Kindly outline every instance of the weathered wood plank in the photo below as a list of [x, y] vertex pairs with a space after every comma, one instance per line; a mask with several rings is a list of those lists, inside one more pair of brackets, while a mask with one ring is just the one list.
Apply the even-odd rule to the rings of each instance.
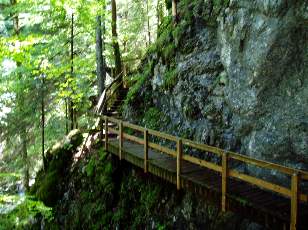
[[122, 160], [122, 156], [123, 140], [123, 125], [121, 121], [119, 124], [119, 159]]
[[123, 127], [125, 127], [133, 129], [137, 131], [142, 132], [145, 130], [143, 127], [133, 124], [127, 122], [123, 122]]
[[105, 150], [108, 151], [108, 118], [109, 117], [105, 116]]
[[132, 141], [141, 145], [143, 145], [144, 141], [144, 140], [138, 137], [132, 135], [126, 134], [128, 133], [123, 133], [124, 140], [125, 139]]
[[113, 129], [115, 128], [108, 127], [108, 130], [112, 133], [119, 135], [119, 130]]
[[144, 130], [144, 172], [147, 173], [148, 171], [148, 130]]
[[267, 189], [283, 195], [289, 197], [291, 196], [291, 192], [290, 189], [268, 182], [261, 179], [256, 178], [239, 172], [235, 170], [229, 170], [229, 174], [230, 176], [241, 180], [247, 182], [265, 189]]
[[183, 160], [189, 161], [190, 162], [207, 168], [218, 172], [222, 172], [222, 167], [213, 163], [203, 160], [202, 160], [198, 158], [187, 155], [183, 155]]
[[177, 137], [164, 133], [162, 133], [158, 131], [150, 129], [148, 131], [150, 135], [151, 135], [162, 138], [172, 141], [176, 142], [177, 141]]
[[108, 115], [108, 120], [111, 122], [118, 124], [122, 121], [113, 117], [109, 117]]
[[176, 158], [177, 162], [177, 190], [180, 190], [181, 188], [181, 168], [182, 158], [183, 150], [182, 141], [183, 140], [179, 139], [177, 141], [177, 160]]
[[297, 173], [292, 175], [291, 186], [291, 207], [290, 226], [290, 230], [295, 230], [297, 229], [297, 225], [298, 207], [299, 189], [299, 176]]
[[223, 150], [216, 147], [211, 146], [199, 143], [197, 143], [187, 139], [183, 139], [183, 144], [200, 150], [209, 152], [214, 153], [220, 156], [222, 155]]
[[260, 160], [249, 157], [228, 151], [229, 157], [235, 160], [236, 160], [257, 166], [263, 168], [271, 169], [272, 170], [276, 170], [286, 174], [291, 175], [295, 172], [295, 170], [290, 168], [273, 163]]
[[150, 148], [152, 148], [161, 152], [167, 153], [169, 155], [175, 157], [177, 156], [175, 151], [169, 148], [161, 146], [161, 145], [151, 142], [148, 143], [148, 144]]
[[228, 158], [227, 153], [224, 153], [222, 157], [222, 186], [222, 193], [221, 204], [222, 212], [226, 212], [227, 210], [226, 203], [227, 205], [226, 197], [227, 191], [228, 169]]

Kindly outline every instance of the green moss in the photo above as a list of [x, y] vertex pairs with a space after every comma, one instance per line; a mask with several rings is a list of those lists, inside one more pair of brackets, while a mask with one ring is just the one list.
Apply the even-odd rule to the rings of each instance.
[[52, 208], [47, 207], [41, 202], [36, 200], [30, 196], [26, 196], [24, 200], [20, 203], [20, 197], [16, 196], [11, 196], [9, 197], [4, 195], [0, 195], [0, 205], [4, 199], [4, 201], [11, 201], [15, 203], [18, 202], [17, 207], [5, 214], [1, 213], [0, 216], [0, 230], [15, 229], [40, 229], [39, 223], [34, 224], [30, 222], [35, 218], [43, 218], [45, 225], [46, 229], [57, 229], [55, 226], [51, 227], [50, 223], [52, 222], [53, 218]]
[[[68, 213], [66, 212], [61, 215], [65, 215], [65, 223], [63, 228], [68, 229], [104, 229], [104, 227], [109, 226], [113, 215], [112, 206], [114, 195], [117, 191], [115, 191], [114, 169], [110, 161], [110, 156], [102, 148], [97, 151], [92, 152], [84, 161], [80, 169], [76, 174], [77, 178], [75, 178], [74, 191], [77, 195], [68, 201]], [[75, 183], [78, 181], [82, 181], [82, 183]]]
[[154, 65], [152, 60], [151, 62], [148, 62], [144, 67], [143, 71], [133, 76], [131, 76], [135, 81], [129, 89], [129, 91], [124, 102], [124, 105], [128, 105], [130, 103], [134, 102], [135, 98], [137, 97], [138, 93], [148, 78], [152, 75]]
[[93, 176], [95, 167], [95, 159], [91, 158], [87, 165], [86, 164], [85, 170], [88, 177], [89, 177]]
[[165, 73], [164, 78], [163, 88], [167, 90], [169, 90], [173, 89], [177, 82], [177, 74], [176, 69], [172, 69], [172, 67], [170, 70]]
[[144, 115], [144, 119], [143, 122], [146, 127], [152, 129], [159, 129], [160, 127], [160, 121], [162, 117], [164, 117], [162, 112], [155, 107], [152, 107], [147, 110]]
[[48, 150], [46, 155], [47, 159], [45, 172], [43, 169], [38, 172], [36, 179], [35, 184], [31, 187], [30, 194], [35, 195], [39, 199], [49, 206], [54, 206], [63, 193], [63, 187], [62, 185], [65, 178], [66, 173], [69, 171], [72, 160], [73, 153], [75, 152], [78, 146], [82, 143], [83, 139], [83, 135], [77, 130], [73, 130], [60, 142], [55, 145], [49, 150]]
[[157, 49], [157, 44], [155, 43], [153, 43], [148, 47], [147, 51], [147, 55], [152, 55], [150, 54], [156, 53]]
[[162, 51], [165, 62], [169, 64], [171, 60], [172, 61], [175, 57], [175, 50], [176, 48], [174, 43], [171, 43], [162, 50], [164, 51]]
[[229, 1], [231, 0], [212, 0], [213, 4], [213, 11], [214, 15], [219, 15], [220, 11], [225, 8], [229, 5]]
[[45, 176], [38, 189], [36, 192], [36, 197], [40, 200], [44, 202], [47, 206], [54, 206], [59, 198], [60, 198], [58, 189], [59, 183], [58, 185], [59, 180], [59, 176], [56, 170], [51, 172], [48, 172]]
[[172, 29], [166, 28], [161, 34], [158, 38], [156, 42], [157, 47], [158, 51], [162, 50], [165, 46], [167, 44], [171, 43], [172, 41]]
[[185, 37], [186, 32], [189, 25], [189, 23], [184, 19], [179, 22], [179, 23], [174, 29], [172, 33], [174, 41], [174, 43], [176, 47], [180, 47], [181, 43], [182, 42], [184, 37]]
[[135, 78], [137, 78], [136, 82], [130, 87], [124, 103], [126, 105], [133, 102], [139, 91], [143, 85], [148, 76], [145, 75], [137, 74], [136, 73]]

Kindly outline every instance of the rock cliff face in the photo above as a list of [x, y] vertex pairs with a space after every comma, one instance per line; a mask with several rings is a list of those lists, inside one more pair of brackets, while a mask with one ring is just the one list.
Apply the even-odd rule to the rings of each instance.
[[[144, 62], [137, 81], [130, 91], [124, 111], [127, 120], [198, 141], [242, 153], [253, 157], [307, 170], [308, 166], [308, 51], [308, 2], [304, 0], [295, 1], [287, 0], [219, 0], [197, 0], [191, 1], [181, 0], [178, 7], [180, 20], [176, 27], [172, 26], [171, 20], [166, 20], [161, 26], [156, 44], [151, 47], [148, 57]], [[255, 173], [261, 173], [254, 169], [249, 169]]]

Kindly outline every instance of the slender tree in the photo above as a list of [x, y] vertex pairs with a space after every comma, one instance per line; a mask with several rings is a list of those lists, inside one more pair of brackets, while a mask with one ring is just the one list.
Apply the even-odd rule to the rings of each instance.
[[44, 153], [45, 151], [45, 76], [43, 73], [41, 76], [42, 79], [41, 80], [42, 85], [41, 83], [41, 127], [42, 135], [41, 133], [42, 143], [42, 152], [43, 166], [43, 170], [47, 169], [46, 168], [46, 161]]
[[174, 24], [177, 24], [178, 20], [177, 5], [178, 0], [172, 0], [172, 12], [173, 20]]
[[106, 74], [106, 64], [104, 54], [103, 55], [104, 51], [105, 44], [104, 46], [105, 26], [105, 0], [103, 3], [103, 24], [102, 21], [102, 16], [97, 14], [96, 19], [96, 69], [98, 85], [98, 98], [103, 93], [105, 84]]
[[150, 22], [149, 7], [149, 0], [146, 0], [146, 7], [147, 25], [148, 41], [148, 45], [152, 44], [151, 43], [151, 35], [150, 26]]
[[[24, 119], [23, 118], [20, 122], [20, 134], [19, 134], [21, 141], [21, 145], [22, 157], [24, 165], [24, 179], [23, 183], [26, 190], [30, 189], [29, 188], [29, 164], [28, 160], [27, 141], [28, 143], [27, 130], [26, 123]], [[19, 16], [17, 12], [15, 12], [11, 14], [11, 16], [13, 20], [14, 32], [17, 37], [19, 37], [20, 33]], [[24, 109], [24, 102], [22, 93], [18, 91], [16, 97], [16, 107], [19, 111], [19, 114], [23, 113]], [[12, 7], [16, 7], [17, 3], [17, 0], [10, 0]], [[21, 73], [17, 73], [18, 75], [18, 81], [22, 82], [22, 77]], [[22, 63], [18, 61], [17, 62], [17, 67], [20, 68]]]
[[121, 74], [122, 70], [122, 65], [120, 49], [118, 41], [117, 28], [117, 15], [116, 0], [111, 0], [112, 19], [112, 41], [114, 53], [115, 65], [115, 76], [117, 76]]
[[[72, 13], [71, 16], [71, 25], [70, 30], [71, 34], [70, 41], [70, 61], [71, 59], [70, 70], [71, 78], [74, 78], [74, 13]], [[71, 97], [69, 103], [70, 123], [71, 121], [70, 125], [71, 125], [70, 129], [73, 130], [75, 126], [75, 121], [76, 117], [75, 114], [74, 103]], [[73, 90], [72, 89], [72, 94], [74, 94]]]

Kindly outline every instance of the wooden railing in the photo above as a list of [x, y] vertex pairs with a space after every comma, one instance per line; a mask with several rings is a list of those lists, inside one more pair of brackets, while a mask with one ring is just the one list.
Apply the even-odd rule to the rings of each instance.
[[[121, 81], [123, 70], [111, 83], [110, 85], [106, 87], [99, 99], [97, 106], [94, 112], [97, 114], [102, 114], [105, 112], [108, 101], [111, 99], [114, 94], [123, 83], [122, 84], [123, 78]], [[117, 83], [119, 83], [115, 86], [113, 86]]]
[[[301, 180], [308, 180], [308, 172], [291, 168], [277, 164], [256, 159], [236, 153], [207, 145], [194, 142], [190, 140], [177, 137], [164, 133], [149, 129], [110, 117], [104, 116], [105, 124], [105, 147], [108, 151], [108, 132], [111, 131], [119, 136], [119, 158], [122, 159], [123, 143], [124, 139], [137, 143], [144, 146], [144, 171], [148, 173], [148, 149], [151, 148], [176, 158], [176, 179], [177, 189], [181, 189], [181, 166], [183, 161], [187, 161], [192, 163], [215, 171], [221, 174], [222, 181], [221, 188], [221, 207], [222, 211], [227, 211], [227, 205], [228, 178], [231, 177], [236, 178], [240, 180], [281, 195], [290, 199], [291, 203], [290, 230], [296, 229], [298, 212], [298, 207], [299, 201], [304, 202], [308, 202], [308, 195], [300, 192], [299, 187]], [[266, 169], [274, 170], [291, 177], [291, 184], [290, 188], [279, 185], [273, 183], [238, 171], [230, 168], [229, 163], [230, 160], [236, 160], [251, 165]], [[221, 164], [217, 164], [209, 161], [204, 160], [188, 155], [183, 154], [183, 146], [187, 146], [195, 149], [212, 153], [219, 157]], [[161, 138], [176, 143], [176, 148], [175, 150], [150, 141], [149, 136]], [[124, 132], [124, 128], [128, 128], [143, 135], [143, 138], [129, 134]], [[119, 129], [108, 127], [108, 123], [115, 123]]]

